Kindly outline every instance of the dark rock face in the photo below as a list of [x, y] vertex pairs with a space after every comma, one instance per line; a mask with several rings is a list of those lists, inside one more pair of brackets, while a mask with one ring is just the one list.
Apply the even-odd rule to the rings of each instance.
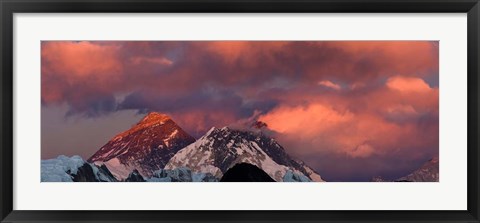
[[72, 178], [73, 181], [76, 182], [98, 182], [98, 181], [95, 175], [92, 167], [87, 163], [86, 163], [79, 168], [78, 167], [77, 174], [71, 174]]
[[255, 121], [252, 125], [253, 128], [260, 129], [268, 127], [269, 126], [265, 123], [260, 121]]
[[439, 159], [438, 157], [434, 157], [425, 163], [419, 168], [406, 176], [402, 177], [394, 181], [399, 182], [438, 182], [439, 180]]
[[[93, 156], [88, 159], [88, 162], [97, 164], [106, 163], [109, 168], [108, 161], [116, 158], [121, 165], [128, 166], [137, 169], [143, 176], [150, 177], [155, 170], [162, 169], [177, 151], [194, 142], [195, 139], [178, 126], [171, 118], [163, 114], [155, 113], [150, 113], [134, 126], [130, 129], [117, 135], [97, 151]], [[111, 168], [112, 171], [115, 175], [115, 168]]]
[[73, 181], [76, 182], [117, 182], [117, 180], [110, 172], [105, 166], [97, 167], [92, 164], [86, 163], [84, 164], [78, 168], [76, 174], [67, 173], [71, 175]]
[[134, 170], [125, 180], [125, 182], [145, 182], [144, 178], [143, 178], [137, 170]]
[[225, 172], [225, 173], [221, 179], [220, 182], [275, 182], [269, 175], [259, 168], [257, 166], [246, 163], [239, 163], [234, 166]]
[[105, 165], [100, 165], [102, 166], [98, 167], [99, 171], [99, 175], [100, 174], [104, 176], [103, 178], [105, 179], [99, 179], [100, 182], [114, 182], [118, 181], [112, 174], [109, 170]]

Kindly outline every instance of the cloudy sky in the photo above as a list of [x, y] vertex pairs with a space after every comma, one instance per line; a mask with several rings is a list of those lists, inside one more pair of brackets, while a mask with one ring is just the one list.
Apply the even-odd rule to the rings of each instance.
[[391, 179], [405, 175], [438, 153], [439, 141], [439, 87], [439, 42], [417, 41], [283, 41], [149, 41], [104, 41], [100, 42], [82, 41], [44, 41], [41, 46], [42, 66], [42, 159], [52, 158], [62, 154], [83, 156], [86, 160], [113, 136], [131, 127], [150, 110], [168, 114], [186, 131], [198, 138], [213, 126], [220, 127], [253, 118], [266, 122], [278, 140], [290, 154], [303, 160], [318, 171], [328, 181], [368, 181], [371, 177], [380, 175]]

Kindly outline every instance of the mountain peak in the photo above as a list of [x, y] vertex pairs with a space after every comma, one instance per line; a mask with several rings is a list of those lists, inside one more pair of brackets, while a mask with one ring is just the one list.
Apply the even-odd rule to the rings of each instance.
[[[161, 126], [168, 122], [170, 122], [174, 123], [173, 121], [168, 115], [156, 112], [150, 112], [145, 116], [135, 125], [132, 128], [117, 135], [114, 139], [120, 139], [128, 135], [145, 129], [150, 128], [157, 126]], [[172, 128], [171, 131], [175, 131], [175, 128]], [[176, 124], [173, 126], [176, 127]]]
[[435, 156], [428, 161], [431, 163], [438, 163], [439, 161], [439, 157], [437, 156]]
[[154, 171], [163, 168], [168, 161], [177, 151], [194, 142], [196, 140], [180, 127], [167, 115], [155, 112], [151, 112], [136, 124], [129, 129], [115, 136], [90, 157], [89, 162], [94, 162], [98, 164], [105, 164], [110, 171], [119, 179], [126, 179], [133, 169], [137, 169], [140, 174], [148, 177], [152, 175]]
[[190, 169], [194, 172], [200, 172], [209, 173], [218, 178], [222, 176], [229, 168], [238, 163], [248, 163], [256, 166], [266, 172], [270, 177], [276, 181], [282, 181], [288, 170], [292, 170], [290, 174], [293, 178], [303, 175], [310, 180], [319, 181], [323, 181], [320, 176], [307, 166], [299, 163], [294, 160], [287, 154], [282, 146], [266, 134], [249, 129], [230, 127], [224, 127], [220, 128], [212, 128], [198, 140], [179, 151], [171, 158], [164, 169], [173, 169], [182, 167], [186, 167]]
[[268, 128], [268, 126], [265, 122], [259, 121], [254, 121], [251, 126], [253, 128], [257, 129]]
[[149, 112], [139, 123], [139, 124], [156, 123], [160, 122], [164, 122], [172, 119], [167, 115], [162, 113], [154, 112]]

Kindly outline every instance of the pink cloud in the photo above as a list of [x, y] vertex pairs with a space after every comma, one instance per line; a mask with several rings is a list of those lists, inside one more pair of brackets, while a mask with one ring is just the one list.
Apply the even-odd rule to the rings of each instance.
[[[118, 55], [119, 47], [112, 45], [100, 45], [89, 42], [64, 42], [48, 41], [42, 43], [42, 100], [46, 103], [61, 103], [70, 101], [88, 99], [89, 93], [99, 93], [100, 96], [107, 94], [105, 91], [111, 91], [111, 87], [118, 83], [120, 76], [123, 72], [124, 65]], [[83, 85], [82, 89], [75, 87]]]
[[133, 57], [130, 59], [132, 63], [136, 65], [140, 65], [142, 63], [151, 63], [163, 65], [172, 65], [173, 63], [174, 62], [164, 57], [152, 57], [154, 58], [146, 57]]
[[[396, 76], [387, 80], [384, 87], [380, 87], [376, 90], [361, 94], [351, 94], [345, 95], [331, 94], [298, 95], [294, 93], [285, 97], [280, 97], [284, 105], [276, 108], [261, 116], [260, 120], [266, 122], [271, 129], [281, 134], [286, 144], [292, 145], [299, 141], [308, 142], [307, 149], [297, 148], [299, 153], [311, 153], [312, 151], [345, 154], [354, 158], [365, 158], [375, 155], [384, 155], [400, 152], [411, 157], [417, 157], [435, 148], [438, 138], [438, 123], [433, 123], [425, 129], [418, 124], [422, 117], [426, 115], [438, 119], [438, 89], [429, 87], [422, 79], [416, 78]], [[430, 146], [434, 147], [424, 151], [416, 151], [415, 148]], [[302, 98], [302, 105], [294, 105]]]
[[341, 113], [326, 105], [318, 104], [311, 104], [307, 106], [289, 107], [286, 106], [277, 108], [266, 114], [259, 117], [259, 120], [267, 123], [271, 129], [284, 134], [290, 134], [299, 133], [303, 137], [315, 137], [325, 132], [330, 130], [334, 127], [352, 120], [353, 116], [350, 112]]
[[395, 76], [388, 79], [386, 84], [388, 88], [401, 92], [405, 92], [408, 93], [412, 92], [417, 93], [422, 93], [427, 92], [431, 90], [430, 86], [422, 79], [421, 78], [409, 77]]
[[341, 86], [330, 81], [325, 80], [323, 81], [319, 81], [317, 84], [321, 86], [322, 86], [336, 90], [340, 90], [341, 88]]
[[42, 62], [45, 64], [42, 67], [44, 73], [54, 73], [59, 75], [81, 77], [107, 75], [113, 75], [121, 73], [122, 71], [123, 64], [117, 56], [119, 48], [117, 46], [109, 45], [100, 45], [89, 42], [58, 42], [42, 42]]
[[[416, 123], [411, 123], [403, 125], [391, 122], [382, 118], [382, 117], [359, 112], [355, 113], [348, 111], [337, 111], [324, 105], [316, 104], [312, 104], [305, 108], [280, 108], [258, 118], [267, 123], [269, 128], [277, 132], [283, 136], [279, 137], [288, 145], [293, 145], [302, 142], [309, 144], [307, 148], [297, 147], [297, 153], [306, 154], [323, 153], [327, 152], [332, 153], [345, 154], [354, 158], [365, 158], [374, 155], [380, 155], [397, 152], [402, 148], [404, 155], [420, 155], [411, 149], [429, 145], [432, 141], [429, 139], [411, 140], [405, 139], [419, 139], [418, 136], [427, 135], [431, 135], [432, 132], [424, 133], [422, 129], [417, 128]], [[413, 148], [404, 148], [405, 145], [411, 146]]]

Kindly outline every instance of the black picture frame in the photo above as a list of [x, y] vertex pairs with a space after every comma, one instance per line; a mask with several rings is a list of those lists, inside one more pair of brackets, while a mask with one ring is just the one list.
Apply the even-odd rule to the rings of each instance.
[[[480, 6], [478, 0], [338, 0], [233, 0], [227, 1], [213, 0], [108, 0], [0, 0], [1, 16], [1, 58], [0, 65], [2, 73], [1, 78], [1, 97], [0, 172], [0, 222], [274, 222], [360, 222], [383, 221], [410, 222], [480, 222], [479, 211], [479, 153], [478, 134], [479, 84], [479, 18]], [[459, 12], [468, 14], [468, 163], [468, 210], [464, 211], [212, 211], [60, 211], [27, 211], [13, 210], [13, 128], [13, 119], [14, 115], [13, 104], [13, 13], [154, 13], [152, 12], [206, 13], [247, 13], [305, 13], [309, 12], [330, 13], [405, 13], [421, 12], [434, 13], [454, 13]]]

